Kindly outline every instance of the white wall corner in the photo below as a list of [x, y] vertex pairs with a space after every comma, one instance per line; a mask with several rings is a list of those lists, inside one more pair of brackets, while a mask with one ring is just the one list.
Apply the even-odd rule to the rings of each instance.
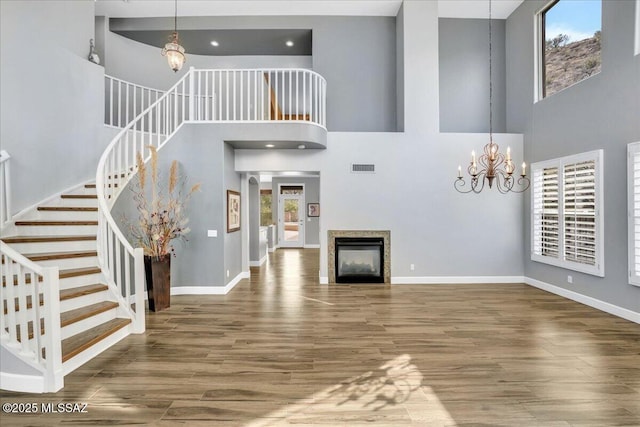
[[249, 265], [251, 266], [249, 267], [259, 267], [264, 264], [267, 260], [268, 259], [268, 255], [266, 255], [263, 257], [258, 261], [250, 261]]
[[319, 276], [319, 283], [323, 285], [325, 285], [329, 284], [328, 276]]

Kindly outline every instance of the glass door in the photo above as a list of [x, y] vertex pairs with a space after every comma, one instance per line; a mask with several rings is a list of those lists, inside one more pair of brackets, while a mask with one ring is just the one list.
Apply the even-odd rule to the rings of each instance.
[[305, 214], [304, 205], [304, 196], [296, 194], [281, 194], [279, 198], [279, 215], [278, 219], [279, 239], [279, 247], [304, 247], [304, 218]]

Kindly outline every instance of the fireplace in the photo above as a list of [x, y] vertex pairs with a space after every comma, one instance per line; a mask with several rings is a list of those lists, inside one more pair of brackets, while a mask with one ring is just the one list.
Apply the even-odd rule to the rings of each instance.
[[390, 231], [386, 230], [328, 230], [328, 283], [391, 283], [391, 269], [390, 262], [391, 256]]
[[344, 237], [335, 239], [335, 261], [336, 283], [384, 283], [383, 267], [384, 251], [384, 242], [383, 238], [370, 237]]

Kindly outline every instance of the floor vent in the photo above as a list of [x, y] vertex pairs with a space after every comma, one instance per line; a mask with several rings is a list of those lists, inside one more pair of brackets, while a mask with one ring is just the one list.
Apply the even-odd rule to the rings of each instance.
[[375, 165], [373, 164], [351, 164], [351, 172], [354, 173], [375, 173]]

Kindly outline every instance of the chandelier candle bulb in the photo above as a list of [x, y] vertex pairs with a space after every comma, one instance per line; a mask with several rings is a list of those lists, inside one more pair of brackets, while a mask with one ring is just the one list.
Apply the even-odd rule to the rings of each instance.
[[507, 161], [511, 161], [511, 155], [510, 146], [508, 146], [507, 151]]
[[526, 164], [524, 161], [522, 164], [522, 176], [526, 176]]
[[461, 179], [462, 177], [462, 170], [460, 164], [458, 167], [458, 178]]

